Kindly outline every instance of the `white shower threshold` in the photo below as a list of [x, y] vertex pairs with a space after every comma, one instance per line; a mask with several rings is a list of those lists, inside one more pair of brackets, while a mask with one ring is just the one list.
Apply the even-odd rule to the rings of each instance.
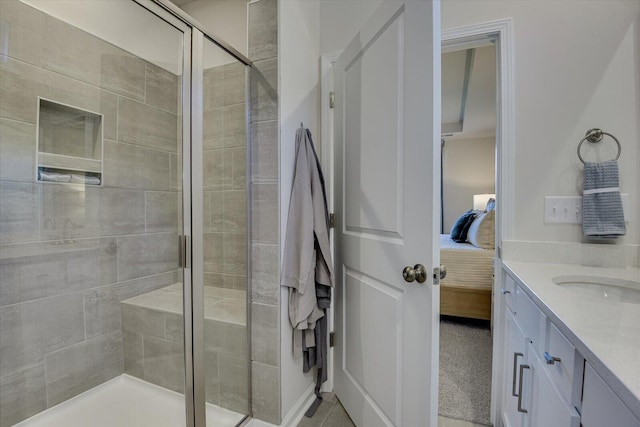
[[[185, 406], [184, 395], [169, 390], [128, 375], [123, 374], [111, 380], [21, 422], [13, 427], [177, 427], [186, 425]], [[241, 414], [207, 403], [206, 408], [206, 427], [234, 427], [246, 416]]]

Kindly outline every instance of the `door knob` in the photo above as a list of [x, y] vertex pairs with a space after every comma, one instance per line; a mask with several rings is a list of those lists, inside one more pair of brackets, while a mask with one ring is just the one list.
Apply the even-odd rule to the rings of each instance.
[[447, 273], [446, 266], [444, 265], [440, 265], [440, 278], [441, 280], [446, 278]]
[[413, 268], [408, 266], [403, 269], [403, 277], [405, 281], [410, 283], [417, 280], [418, 283], [422, 283], [426, 281], [427, 273], [426, 268], [421, 264], [416, 264]]

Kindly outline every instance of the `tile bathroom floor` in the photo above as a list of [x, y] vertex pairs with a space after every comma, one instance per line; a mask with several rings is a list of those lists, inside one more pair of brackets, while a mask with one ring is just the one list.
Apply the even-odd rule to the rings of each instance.
[[[303, 417], [302, 421], [298, 425], [298, 427], [356, 427], [339, 401], [333, 393], [323, 393], [323, 401], [312, 418]], [[438, 427], [487, 427], [487, 426], [456, 419], [448, 418], [439, 416]]]

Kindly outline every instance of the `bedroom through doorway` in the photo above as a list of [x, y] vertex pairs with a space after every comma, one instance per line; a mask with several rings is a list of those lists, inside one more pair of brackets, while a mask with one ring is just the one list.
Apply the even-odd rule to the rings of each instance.
[[455, 42], [443, 42], [442, 57], [441, 215], [440, 261], [447, 269], [447, 276], [441, 282], [439, 414], [442, 418], [459, 420], [453, 425], [470, 427], [490, 425], [492, 346], [492, 292], [494, 279], [493, 270], [495, 252], [497, 159], [498, 87], [498, 73], [497, 36], [486, 36]]

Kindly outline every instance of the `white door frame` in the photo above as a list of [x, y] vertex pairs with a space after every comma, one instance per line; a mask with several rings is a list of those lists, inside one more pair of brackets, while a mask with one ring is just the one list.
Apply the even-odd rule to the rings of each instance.
[[442, 31], [442, 47], [451, 47], [489, 38], [496, 38], [497, 74], [497, 89], [498, 95], [497, 106], [496, 147], [496, 219], [497, 223], [495, 241], [496, 253], [494, 265], [495, 278], [493, 289], [493, 307], [492, 311], [493, 329], [493, 346], [491, 408], [490, 418], [494, 426], [500, 426], [497, 422], [498, 407], [501, 401], [501, 382], [502, 350], [502, 318], [503, 296], [500, 290], [503, 286], [502, 265], [502, 241], [513, 239], [514, 209], [515, 125], [514, 118], [514, 92], [513, 79], [514, 61], [513, 52], [512, 21], [510, 18]]

